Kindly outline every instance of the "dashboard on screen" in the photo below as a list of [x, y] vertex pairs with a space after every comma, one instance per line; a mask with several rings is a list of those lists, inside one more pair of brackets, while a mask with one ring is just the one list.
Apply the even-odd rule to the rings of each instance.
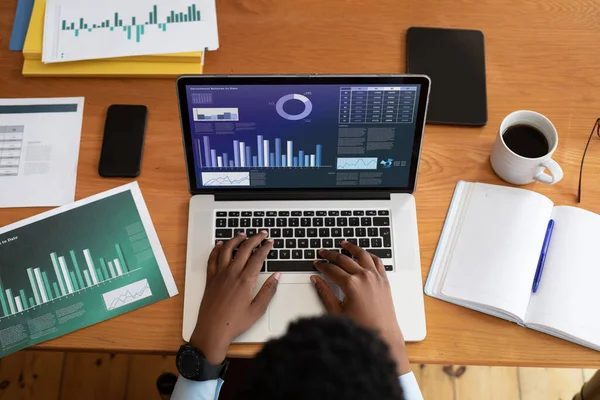
[[409, 184], [414, 142], [417, 135], [417, 115], [421, 84], [377, 85], [341, 85], [319, 84], [312, 85], [187, 85], [186, 90], [193, 163], [197, 189], [216, 188], [262, 189], [378, 187], [382, 188], [405, 187]]

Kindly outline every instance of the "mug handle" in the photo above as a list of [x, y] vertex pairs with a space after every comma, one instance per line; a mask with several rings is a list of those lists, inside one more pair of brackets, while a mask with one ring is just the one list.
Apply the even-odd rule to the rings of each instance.
[[557, 162], [552, 159], [547, 159], [539, 165], [545, 168], [551, 173], [549, 175], [543, 172], [534, 177], [534, 179], [543, 183], [550, 184], [554, 184], [560, 181], [563, 177], [563, 171]]

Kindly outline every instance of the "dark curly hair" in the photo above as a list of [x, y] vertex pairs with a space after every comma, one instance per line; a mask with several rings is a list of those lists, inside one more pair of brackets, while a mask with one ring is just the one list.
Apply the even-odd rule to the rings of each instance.
[[391, 357], [387, 344], [373, 331], [360, 327], [349, 319], [329, 316], [319, 318], [301, 319], [290, 325], [287, 334], [281, 338], [269, 341], [253, 361], [247, 381], [237, 394], [236, 399], [287, 400], [310, 400], [333, 399], [356, 400], [360, 399], [389, 400], [403, 400], [402, 391], [396, 373], [396, 365]]

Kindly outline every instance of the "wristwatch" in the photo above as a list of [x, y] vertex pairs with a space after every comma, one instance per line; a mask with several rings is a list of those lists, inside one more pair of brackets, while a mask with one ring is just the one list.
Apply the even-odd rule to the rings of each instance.
[[223, 378], [227, 370], [229, 362], [226, 358], [221, 365], [216, 366], [209, 363], [203, 353], [198, 349], [188, 344], [185, 344], [180, 347], [176, 357], [176, 363], [179, 373], [186, 379], [197, 381], [205, 381]]

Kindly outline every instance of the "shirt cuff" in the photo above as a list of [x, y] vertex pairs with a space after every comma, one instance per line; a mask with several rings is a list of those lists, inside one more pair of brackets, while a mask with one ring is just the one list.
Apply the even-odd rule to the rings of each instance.
[[406, 374], [399, 376], [399, 383], [403, 390], [405, 400], [424, 400], [422, 395], [415, 376], [413, 372], [411, 372]]
[[195, 381], [189, 380], [181, 376], [179, 376], [170, 400], [217, 400], [220, 392], [221, 387], [224, 382], [222, 379], [211, 380], [207, 381]]

